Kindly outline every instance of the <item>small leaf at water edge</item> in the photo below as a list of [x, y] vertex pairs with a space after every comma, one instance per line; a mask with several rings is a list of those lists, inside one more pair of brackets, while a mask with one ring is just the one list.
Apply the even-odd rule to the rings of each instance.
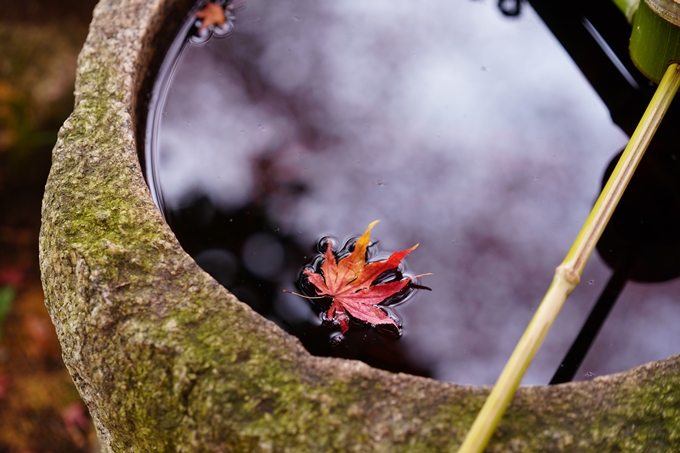
[[225, 11], [223, 7], [212, 2], [208, 2], [202, 9], [195, 14], [197, 18], [202, 20], [200, 27], [197, 33], [200, 35], [203, 30], [215, 25], [220, 27], [223, 26], [227, 19]]

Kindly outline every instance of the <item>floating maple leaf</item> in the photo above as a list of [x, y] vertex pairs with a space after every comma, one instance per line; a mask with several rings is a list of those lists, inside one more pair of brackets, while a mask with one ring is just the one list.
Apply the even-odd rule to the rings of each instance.
[[366, 264], [366, 254], [370, 239], [370, 231], [379, 221], [373, 221], [368, 227], [364, 234], [356, 241], [354, 249], [350, 255], [337, 260], [328, 241], [323, 260], [319, 274], [308, 268], [303, 271], [309, 281], [316, 289], [317, 298], [332, 298], [332, 303], [326, 315], [329, 320], [337, 320], [343, 334], [349, 329], [349, 316], [373, 325], [388, 324], [394, 325], [399, 331], [399, 326], [379, 304], [398, 293], [410, 283], [413, 278], [407, 278], [375, 284], [377, 278], [388, 271], [397, 269], [404, 257], [417, 248], [418, 244], [408, 249], [394, 253], [386, 260]]
[[204, 7], [195, 14], [197, 18], [202, 20], [200, 27], [197, 32], [200, 35], [203, 30], [214, 25], [216, 25], [220, 27], [224, 25], [227, 20], [227, 16], [223, 7], [212, 2], [208, 2]]

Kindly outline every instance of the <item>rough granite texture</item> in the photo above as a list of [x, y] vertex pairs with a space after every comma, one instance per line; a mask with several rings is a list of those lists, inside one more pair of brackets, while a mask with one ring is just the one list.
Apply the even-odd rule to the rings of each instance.
[[[137, 157], [138, 99], [143, 99], [155, 66], [180, 21], [191, 7], [191, 0], [102, 0], [96, 9], [90, 33], [79, 60], [75, 110], [63, 127], [53, 153], [53, 165], [44, 196], [40, 257], [46, 302], [61, 341], [64, 360], [95, 422], [104, 452], [331, 452], [454, 452], [480, 407], [489, 389], [454, 385], [423, 378], [377, 370], [359, 362], [310, 356], [298, 341], [252, 311], [200, 269], [182, 249], [151, 200]], [[680, 451], [680, 356], [578, 384], [520, 388], [487, 451], [494, 452], [641, 452]]]

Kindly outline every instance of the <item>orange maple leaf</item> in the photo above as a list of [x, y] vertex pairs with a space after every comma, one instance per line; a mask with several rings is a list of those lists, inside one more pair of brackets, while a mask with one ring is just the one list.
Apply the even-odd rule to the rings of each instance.
[[223, 7], [212, 2], [208, 2], [204, 7], [195, 14], [196, 17], [203, 20], [197, 32], [199, 35], [205, 29], [211, 26], [216, 25], [221, 27], [226, 22], [227, 18]]
[[351, 254], [337, 261], [329, 241], [324, 254], [324, 261], [321, 267], [321, 273], [317, 273], [308, 268], [303, 272], [316, 289], [317, 296], [332, 298], [332, 303], [326, 314], [329, 320], [337, 320], [343, 334], [349, 329], [349, 319], [348, 314], [357, 319], [373, 325], [392, 324], [399, 330], [398, 324], [379, 305], [387, 299], [403, 289], [411, 282], [412, 278], [403, 278], [399, 280], [375, 284], [375, 280], [386, 271], [396, 269], [406, 255], [417, 248], [418, 244], [408, 249], [392, 253], [388, 260], [366, 263], [366, 253], [370, 240], [370, 231], [379, 221], [370, 223], [364, 234], [356, 241], [354, 249]]

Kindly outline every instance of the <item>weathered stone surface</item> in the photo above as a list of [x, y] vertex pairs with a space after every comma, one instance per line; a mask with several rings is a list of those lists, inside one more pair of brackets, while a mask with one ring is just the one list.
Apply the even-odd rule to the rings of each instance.
[[[64, 125], [53, 153], [53, 165], [45, 192], [41, 238], [41, 268], [46, 301], [61, 342], [65, 362], [94, 419], [105, 451], [165, 452], [336, 451], [455, 451], [489, 389], [462, 386], [373, 369], [359, 362], [310, 356], [296, 340], [248, 308], [201, 270], [181, 248], [150, 198], [137, 157], [138, 131], [137, 99], [144, 99], [150, 68], [190, 6], [190, 0], [102, 0], [96, 9], [89, 37], [79, 59], [75, 111]], [[680, 449], [680, 356], [622, 373], [576, 384], [520, 389], [487, 451], [574, 451], [674, 451]]]

